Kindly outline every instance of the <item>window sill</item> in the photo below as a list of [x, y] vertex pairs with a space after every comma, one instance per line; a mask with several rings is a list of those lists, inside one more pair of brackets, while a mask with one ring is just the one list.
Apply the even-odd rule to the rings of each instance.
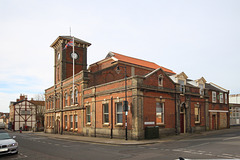
[[110, 126], [110, 124], [108, 123], [103, 123], [103, 126], [106, 127]]
[[123, 123], [118, 123], [114, 126], [119, 127], [123, 127]]
[[165, 128], [165, 124], [156, 124], [157, 127], [161, 128]]
[[200, 125], [200, 122], [195, 122], [195, 124]]
[[87, 123], [86, 126], [91, 126], [91, 123]]

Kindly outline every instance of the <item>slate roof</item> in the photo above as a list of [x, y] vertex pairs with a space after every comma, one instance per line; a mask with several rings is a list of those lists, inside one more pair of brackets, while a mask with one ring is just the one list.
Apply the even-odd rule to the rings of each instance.
[[225, 91], [218, 88], [214, 86], [209, 83], [206, 83], [205, 86], [205, 88], [207, 88], [211, 90], [221, 92], [225, 92]]

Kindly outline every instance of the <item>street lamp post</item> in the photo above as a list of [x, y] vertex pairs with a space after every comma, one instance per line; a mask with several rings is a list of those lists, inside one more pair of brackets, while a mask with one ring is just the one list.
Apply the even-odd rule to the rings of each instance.
[[[127, 76], [126, 63], [124, 67], [125, 71], [125, 100], [123, 104], [123, 108], [125, 112], [125, 140], [128, 140], [128, 136], [127, 133], [128, 135], [127, 130], [127, 122], [128, 108], [127, 93]], [[123, 66], [117, 66], [117, 69], [116, 70], [118, 74], [120, 72], [120, 68], [118, 68]]]

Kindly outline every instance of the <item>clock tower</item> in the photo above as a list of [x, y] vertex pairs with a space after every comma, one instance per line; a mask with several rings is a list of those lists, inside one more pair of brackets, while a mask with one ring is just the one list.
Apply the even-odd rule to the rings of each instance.
[[74, 37], [74, 54], [73, 51], [73, 47], [71, 46], [67, 46], [67, 48], [65, 48], [66, 44], [71, 41], [72, 41], [72, 37], [70, 36], [59, 36], [51, 45], [52, 48], [54, 48], [54, 84], [56, 84], [72, 76], [73, 76], [73, 57], [75, 62], [74, 61], [75, 74], [83, 70], [87, 70], [87, 49], [91, 44], [87, 42], [80, 39]]

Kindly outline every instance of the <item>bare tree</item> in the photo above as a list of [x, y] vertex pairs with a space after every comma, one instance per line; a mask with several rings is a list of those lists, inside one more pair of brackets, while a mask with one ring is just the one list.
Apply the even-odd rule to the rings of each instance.
[[41, 101], [45, 101], [45, 97], [44, 93], [39, 93], [34, 95], [34, 100]]
[[45, 97], [44, 93], [39, 93], [38, 95], [37, 93], [34, 97], [36, 98], [33, 100], [33, 102], [36, 106], [36, 111], [37, 121], [40, 125], [40, 126], [44, 127], [44, 122], [45, 106]]

